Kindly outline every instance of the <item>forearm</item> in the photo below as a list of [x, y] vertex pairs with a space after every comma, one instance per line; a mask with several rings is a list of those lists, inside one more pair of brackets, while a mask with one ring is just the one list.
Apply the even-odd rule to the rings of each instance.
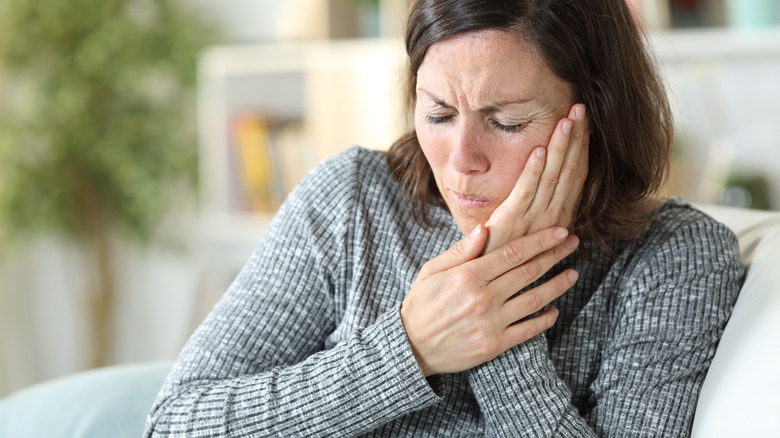
[[146, 436], [341, 436], [351, 436], [366, 432], [410, 412], [429, 406], [439, 400], [418, 369], [405, 337], [398, 313], [395, 309], [380, 317], [376, 323], [329, 350], [318, 353], [295, 365], [275, 368], [250, 375], [230, 376], [230, 368], [199, 370], [199, 375], [208, 377], [188, 376], [185, 370], [197, 367], [198, 354], [192, 355], [178, 366], [150, 417]]
[[471, 370], [469, 380], [474, 393], [486, 422], [489, 436], [540, 436], [581, 437], [596, 436], [570, 402], [571, 395], [567, 386], [558, 376], [552, 363], [547, 354], [547, 344], [544, 335], [540, 335], [510, 350], [494, 359]]

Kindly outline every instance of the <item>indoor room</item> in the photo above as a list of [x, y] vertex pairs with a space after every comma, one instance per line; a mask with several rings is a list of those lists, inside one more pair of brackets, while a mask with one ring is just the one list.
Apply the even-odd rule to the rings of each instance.
[[[40, 4], [23, 0], [0, 0], [0, 389], [0, 437], [37, 436], [58, 437], [141, 436], [154, 401], [184, 346], [225, 293], [255, 271], [245, 268], [261, 242], [271, 241], [268, 230], [282, 229], [276, 218], [289, 196], [319, 164], [360, 148], [384, 153], [419, 123], [406, 107], [408, 57], [404, 44], [409, 0], [85, 0]], [[673, 123], [668, 171], [653, 196], [691, 205], [733, 232], [741, 274], [739, 293], [711, 348], [715, 352], [694, 407], [692, 437], [779, 436], [780, 428], [780, 196], [780, 3], [776, 0], [624, 0], [666, 92]], [[626, 183], [618, 180], [610, 188], [617, 194]], [[613, 158], [592, 153], [591, 162]], [[317, 348], [331, 349], [330, 337]]]

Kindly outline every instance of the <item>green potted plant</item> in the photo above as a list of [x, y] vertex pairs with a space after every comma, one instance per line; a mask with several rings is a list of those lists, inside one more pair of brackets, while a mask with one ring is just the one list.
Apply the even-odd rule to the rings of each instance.
[[179, 2], [166, 0], [90, 0], [35, 2], [24, 0], [3, 0], [0, 4], [0, 245], [5, 246], [48, 232], [72, 237], [92, 260], [94, 285], [89, 304], [93, 351], [91, 366], [106, 365], [113, 336], [115, 291], [111, 245], [116, 235], [148, 243], [155, 238], [155, 224], [166, 212], [175, 188], [194, 188], [196, 180], [196, 149], [194, 130], [194, 92], [197, 53], [215, 38], [215, 32]]

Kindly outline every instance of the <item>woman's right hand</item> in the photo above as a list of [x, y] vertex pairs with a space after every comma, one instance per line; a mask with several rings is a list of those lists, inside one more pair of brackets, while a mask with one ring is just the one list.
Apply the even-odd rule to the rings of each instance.
[[557, 318], [557, 309], [549, 308], [541, 314], [519, 321], [537, 312], [571, 287], [577, 279], [576, 271], [568, 270], [537, 287], [515, 297], [516, 293], [536, 280], [558, 262], [575, 250], [579, 242], [576, 236], [568, 236], [568, 231], [561, 227], [545, 229], [511, 241], [480, 257], [487, 239], [487, 229], [480, 224], [470, 235], [457, 243], [446, 252], [426, 263], [419, 273], [401, 306], [401, 317], [414, 354], [425, 376], [463, 371], [491, 360], [508, 349], [529, 339], [551, 327]]

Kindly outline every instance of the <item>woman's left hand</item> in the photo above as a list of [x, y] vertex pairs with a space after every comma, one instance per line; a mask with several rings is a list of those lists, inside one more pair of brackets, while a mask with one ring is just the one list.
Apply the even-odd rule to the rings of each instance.
[[509, 241], [545, 228], [556, 226], [571, 227], [573, 223], [588, 170], [589, 131], [587, 125], [586, 110], [584, 104], [575, 104], [570, 110], [568, 117], [563, 119], [558, 123], [547, 148], [539, 147], [532, 152], [515, 186], [509, 196], [492, 214], [485, 225], [489, 231], [489, 237], [483, 253], [487, 253]]

